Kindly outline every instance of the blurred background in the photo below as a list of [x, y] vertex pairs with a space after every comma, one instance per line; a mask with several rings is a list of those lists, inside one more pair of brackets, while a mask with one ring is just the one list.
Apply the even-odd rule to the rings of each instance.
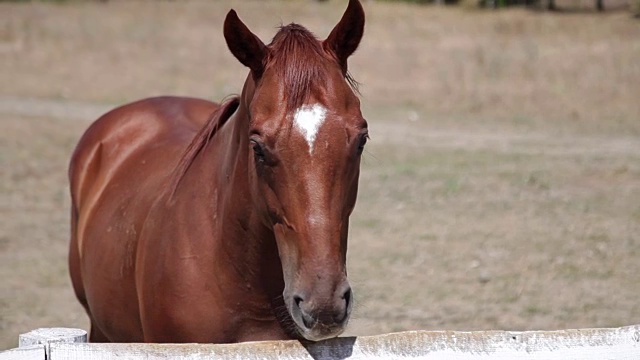
[[[363, 112], [370, 125], [371, 139], [363, 158], [358, 204], [351, 220], [348, 266], [356, 303], [348, 336], [418, 329], [459, 330], [501, 329], [510, 330], [610, 327], [640, 323], [640, 43], [640, 21], [634, 17], [637, 1], [604, 0], [601, 12], [596, 0], [556, 0], [549, 11], [549, 0], [523, 5], [501, 0], [482, 2], [462, 0], [447, 6], [419, 1], [364, 1], [367, 22], [363, 43], [350, 61], [350, 71], [361, 84]], [[88, 327], [88, 321], [71, 288], [66, 261], [69, 232], [69, 201], [66, 173], [71, 150], [86, 127], [107, 109], [141, 98], [164, 94], [195, 96], [217, 101], [240, 92], [247, 70], [227, 51], [222, 34], [223, 17], [231, 7], [267, 43], [281, 23], [300, 22], [324, 40], [343, 12], [347, 1], [248, 1], [146, 1], [34, 1], [0, 2], [0, 327], [0, 349], [16, 346], [18, 333], [45, 326]]]

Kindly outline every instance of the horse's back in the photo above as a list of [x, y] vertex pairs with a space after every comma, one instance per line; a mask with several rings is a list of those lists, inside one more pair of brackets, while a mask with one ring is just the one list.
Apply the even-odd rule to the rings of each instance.
[[[77, 295], [90, 314], [93, 328], [98, 325], [110, 340], [142, 338], [135, 283], [135, 263], [137, 239], [152, 203], [166, 189], [175, 165], [195, 134], [217, 107], [215, 103], [200, 99], [173, 97], [160, 97], [142, 100], [114, 109], [94, 122], [81, 138], [72, 157], [69, 170], [72, 202], [72, 234], [70, 254], [70, 265], [72, 281]], [[116, 328], [108, 319], [118, 319], [120, 326]], [[122, 326], [123, 319], [127, 319], [127, 325]]]
[[[217, 104], [202, 99], [174, 97], [156, 97], [142, 100], [119, 107], [103, 115], [89, 127], [80, 140], [73, 154], [69, 168], [72, 194], [76, 205], [84, 202], [84, 193], [92, 187], [87, 183], [93, 183], [101, 178], [107, 181], [118, 168], [127, 166], [127, 161], [139, 157], [141, 161], [146, 162], [144, 158], [160, 148], [162, 155], [161, 159], [147, 159], [153, 161], [169, 162], [174, 161], [181, 155], [181, 151], [171, 151], [184, 148], [213, 111], [217, 108]], [[163, 169], [169, 171], [168, 166]]]

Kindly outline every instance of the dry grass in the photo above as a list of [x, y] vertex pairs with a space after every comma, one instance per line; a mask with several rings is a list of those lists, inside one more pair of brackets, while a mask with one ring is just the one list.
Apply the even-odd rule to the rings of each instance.
[[[355, 77], [362, 82], [363, 100], [373, 139], [365, 155], [358, 206], [352, 220], [349, 265], [358, 305], [350, 334], [366, 334], [411, 329], [547, 329], [640, 323], [640, 306], [636, 299], [640, 288], [640, 139], [640, 26], [625, 12], [562, 15], [515, 10], [491, 12], [371, 2], [365, 2], [368, 20], [364, 43], [350, 63]], [[92, 119], [76, 114], [78, 105], [37, 117], [24, 115], [39, 113], [32, 103], [22, 104], [19, 97], [104, 104], [116, 104], [157, 94], [178, 94], [217, 99], [239, 91], [247, 71], [226, 51], [220, 30], [223, 17], [230, 6], [266, 41], [279, 23], [300, 22], [324, 38], [343, 11], [342, 2], [269, 1], [169, 2], [113, 2], [107, 4], [76, 2], [61, 5], [41, 3], [17, 4], [0, 3], [0, 124], [0, 219], [0, 348], [14, 346], [17, 334], [43, 325], [87, 326], [83, 312], [74, 300], [66, 272], [67, 222], [66, 162], [76, 140]]]
[[27, 118], [3, 114], [0, 136], [0, 166], [2, 170], [0, 178], [0, 217], [2, 221], [0, 228], [0, 276], [2, 280], [0, 287], [0, 349], [16, 346], [18, 334], [38, 327], [55, 326], [88, 326], [83, 311], [76, 301], [70, 286], [66, 260], [68, 232], [68, 195], [65, 169], [71, 149], [81, 132], [81, 122], [68, 120], [34, 117]]

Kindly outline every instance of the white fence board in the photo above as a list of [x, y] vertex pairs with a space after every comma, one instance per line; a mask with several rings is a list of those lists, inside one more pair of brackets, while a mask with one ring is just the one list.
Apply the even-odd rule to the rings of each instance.
[[20, 348], [11, 349], [6, 351], [0, 352], [0, 360], [45, 360], [45, 345], [30, 345], [32, 346], [18, 347]]
[[50, 347], [51, 360], [102, 360], [119, 358], [138, 359], [238, 359], [407, 359], [599, 359], [640, 360], [640, 325], [626, 327], [611, 329], [590, 329], [551, 331], [512, 332], [496, 331], [461, 332], [443, 331], [418, 331], [354, 338], [340, 338], [304, 345], [297, 341], [261, 342], [216, 345], [204, 344], [71, 344], [53, 343]]
[[[621, 328], [515, 332], [493, 331], [460, 332], [448, 331], [415, 331], [374, 336], [337, 338], [315, 343], [303, 344], [297, 341], [281, 341], [226, 344], [97, 344], [83, 343], [82, 329], [39, 329], [21, 336], [21, 342], [25, 347], [0, 352], [0, 360], [21, 360], [25, 359], [40, 360], [58, 360], [157, 359], [265, 359], [469, 359], [599, 359], [640, 360], [640, 324]], [[52, 338], [47, 338], [41, 334], [52, 334]], [[48, 346], [49, 356], [44, 355]], [[40, 345], [32, 345], [34, 341]]]

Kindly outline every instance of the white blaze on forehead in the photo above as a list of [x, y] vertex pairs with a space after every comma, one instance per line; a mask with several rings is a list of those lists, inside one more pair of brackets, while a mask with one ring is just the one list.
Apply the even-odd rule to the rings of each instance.
[[317, 136], [318, 131], [325, 120], [327, 109], [319, 104], [314, 104], [312, 105], [305, 105], [296, 110], [293, 118], [295, 127], [305, 138], [309, 146], [309, 154], [313, 152], [314, 143]]

